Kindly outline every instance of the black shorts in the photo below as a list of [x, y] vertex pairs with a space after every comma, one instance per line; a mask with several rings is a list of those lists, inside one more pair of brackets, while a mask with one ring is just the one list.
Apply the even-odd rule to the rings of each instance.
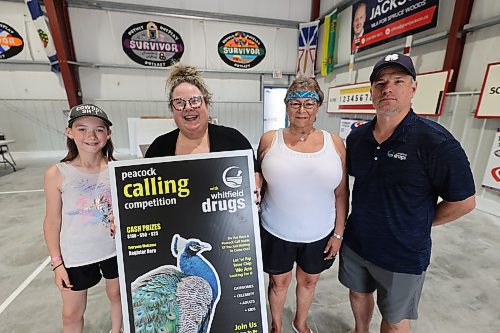
[[328, 253], [324, 253], [325, 248], [331, 235], [329, 235], [322, 239], [311, 243], [304, 243], [292, 242], [281, 239], [271, 234], [261, 226], [260, 230], [262, 249], [263, 267], [265, 272], [272, 275], [277, 275], [286, 273], [292, 270], [295, 262], [305, 273], [312, 274], [318, 274], [332, 266], [334, 262], [335, 258], [324, 260]]
[[98, 284], [102, 277], [106, 279], [114, 279], [118, 277], [117, 257], [115, 256], [108, 259], [95, 263], [76, 267], [66, 268], [70, 282], [73, 286], [70, 290], [76, 291], [80, 291], [88, 289]]

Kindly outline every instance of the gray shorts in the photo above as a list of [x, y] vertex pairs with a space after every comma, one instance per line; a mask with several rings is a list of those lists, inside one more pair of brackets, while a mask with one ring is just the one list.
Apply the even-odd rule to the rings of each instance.
[[366, 293], [371, 293], [377, 290], [377, 304], [384, 320], [392, 324], [399, 323], [401, 320], [408, 319], [414, 320], [418, 318], [418, 305], [425, 277], [425, 271], [418, 275], [392, 272], [381, 268], [363, 259], [345, 245], [343, 245], [340, 252], [339, 271], [339, 281], [346, 287], [355, 292]]

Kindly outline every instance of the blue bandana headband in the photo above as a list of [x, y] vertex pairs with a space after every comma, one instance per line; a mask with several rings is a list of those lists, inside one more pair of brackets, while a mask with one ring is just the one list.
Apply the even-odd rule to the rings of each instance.
[[287, 94], [285, 99], [285, 103], [286, 103], [290, 100], [294, 99], [298, 99], [305, 98], [314, 99], [319, 102], [320, 99], [318, 94], [317, 93], [313, 91], [301, 90], [295, 90], [297, 91], [292, 91]]

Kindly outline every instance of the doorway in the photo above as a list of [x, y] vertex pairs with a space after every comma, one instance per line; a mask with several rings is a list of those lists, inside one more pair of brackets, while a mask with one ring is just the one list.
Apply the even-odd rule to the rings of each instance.
[[288, 121], [286, 111], [286, 107], [284, 101], [287, 91], [287, 87], [283, 86], [264, 86], [263, 111], [263, 131], [264, 133], [270, 130], [274, 130], [287, 127]]

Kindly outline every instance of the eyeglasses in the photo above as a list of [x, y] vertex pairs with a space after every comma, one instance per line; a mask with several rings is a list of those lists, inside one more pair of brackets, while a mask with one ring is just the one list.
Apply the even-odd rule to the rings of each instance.
[[313, 99], [308, 99], [302, 103], [296, 100], [292, 100], [288, 101], [288, 105], [291, 109], [296, 110], [300, 110], [302, 106], [303, 108], [307, 110], [310, 110], [317, 106], [317, 101]]
[[200, 108], [203, 103], [203, 96], [193, 96], [187, 100], [182, 98], [177, 98], [170, 100], [170, 104], [175, 110], [180, 111], [184, 111], [188, 102], [192, 109]]

